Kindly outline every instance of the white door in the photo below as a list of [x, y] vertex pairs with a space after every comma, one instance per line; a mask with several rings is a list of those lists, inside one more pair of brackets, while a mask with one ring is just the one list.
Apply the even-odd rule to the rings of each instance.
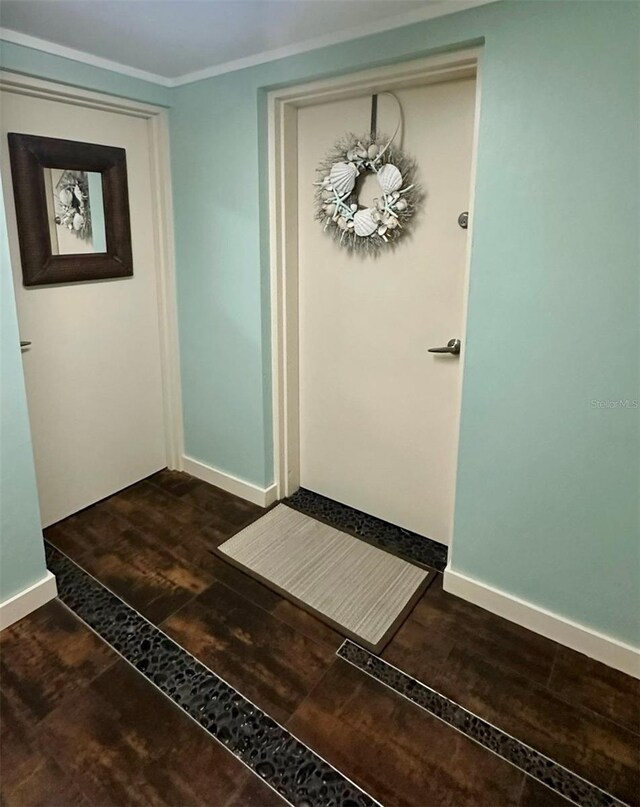
[[[475, 78], [405, 89], [396, 92], [404, 112], [403, 149], [416, 158], [425, 199], [410, 235], [392, 251], [373, 259], [350, 255], [327, 236], [313, 216], [313, 181], [317, 178], [316, 167], [338, 137], [347, 132], [367, 132], [372, 98], [368, 96], [302, 108], [298, 113], [300, 480], [302, 486], [446, 544], [452, 533], [461, 386], [461, 356], [431, 354], [427, 350], [459, 337], [464, 345], [467, 232], [456, 223], [460, 213], [469, 209], [475, 102]], [[379, 96], [378, 130], [393, 132], [398, 116], [393, 98]], [[380, 192], [367, 185], [365, 203]]]
[[[25, 376], [42, 521], [44, 527], [166, 466], [165, 447], [154, 229], [148, 122], [139, 118], [4, 92], [0, 94], [2, 129], [0, 151], [21, 340], [31, 340], [32, 346], [23, 352]], [[99, 281], [25, 288], [22, 279], [7, 141], [7, 131], [95, 143], [126, 148], [134, 267], [133, 277]]]

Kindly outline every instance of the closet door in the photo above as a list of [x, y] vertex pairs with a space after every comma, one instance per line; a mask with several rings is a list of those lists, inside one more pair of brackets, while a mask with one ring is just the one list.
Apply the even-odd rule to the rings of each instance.
[[[166, 466], [155, 245], [148, 122], [140, 118], [2, 91], [2, 133], [0, 151], [21, 340], [32, 342], [22, 353], [43, 527], [47, 526]], [[23, 287], [7, 141], [8, 131], [121, 147], [126, 149], [134, 271], [133, 277], [27, 288]], [[62, 251], [87, 249], [70, 233], [65, 241], [61, 239]]]

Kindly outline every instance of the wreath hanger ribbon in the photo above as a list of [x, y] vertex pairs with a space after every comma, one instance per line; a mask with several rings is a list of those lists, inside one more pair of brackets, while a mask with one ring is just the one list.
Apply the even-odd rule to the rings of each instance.
[[370, 135], [372, 142], [376, 142], [377, 132], [377, 105], [378, 95], [373, 93], [371, 100], [371, 116]]
[[382, 156], [392, 143], [397, 135], [403, 123], [402, 107], [399, 100], [395, 94], [389, 91], [383, 91], [385, 92], [373, 94], [371, 100], [371, 112], [370, 135], [372, 142], [377, 141], [377, 124], [378, 102], [378, 95], [385, 95], [393, 98], [397, 105], [398, 109], [398, 121], [395, 129], [391, 137], [384, 147], [380, 151], [379, 156]]

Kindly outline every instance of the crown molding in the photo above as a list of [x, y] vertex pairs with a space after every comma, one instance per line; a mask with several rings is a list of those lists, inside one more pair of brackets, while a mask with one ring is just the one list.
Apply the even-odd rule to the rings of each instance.
[[171, 86], [178, 86], [214, 77], [226, 73], [297, 55], [325, 47], [342, 43], [447, 15], [494, 2], [497, 0], [442, 0], [419, 10], [387, 18], [365, 25], [361, 25], [338, 32], [324, 35], [279, 48], [266, 51], [182, 75], [172, 80]]
[[9, 42], [104, 69], [144, 81], [170, 88], [192, 83], [258, 65], [376, 34], [495, 2], [497, 0], [441, 0], [417, 10], [334, 33], [324, 35], [226, 62], [171, 78], [132, 67], [107, 59], [5, 28], [0, 28], [0, 39]]
[[173, 86], [172, 79], [132, 67], [82, 51], [71, 48], [5, 28], [0, 26], [0, 40], [40, 51], [52, 55], [61, 57], [144, 81], [166, 87]]

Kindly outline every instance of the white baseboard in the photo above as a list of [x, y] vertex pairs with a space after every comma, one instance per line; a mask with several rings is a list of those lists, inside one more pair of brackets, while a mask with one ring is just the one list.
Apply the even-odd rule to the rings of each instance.
[[55, 578], [51, 572], [47, 571], [46, 575], [39, 581], [13, 596], [0, 603], [0, 631], [28, 615], [57, 596], [57, 588]]
[[263, 507], [268, 507], [277, 500], [277, 487], [275, 483], [266, 488], [262, 488], [232, 475], [218, 470], [199, 461], [185, 455], [182, 459], [182, 470], [195, 477], [218, 487], [232, 494]]
[[446, 591], [574, 650], [634, 677], [640, 678], [640, 649], [599, 632], [465, 575], [447, 567], [444, 573], [444, 587]]

